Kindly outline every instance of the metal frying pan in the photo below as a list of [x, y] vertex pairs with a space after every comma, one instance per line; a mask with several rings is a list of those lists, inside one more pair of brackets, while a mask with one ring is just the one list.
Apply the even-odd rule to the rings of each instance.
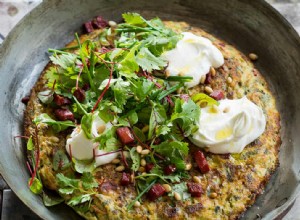
[[115, 1], [110, 0], [43, 0], [45, 1], [23, 19], [5, 40], [0, 50], [0, 95], [1, 99], [0, 106], [0, 137], [0, 172], [13, 190], [24, 203], [43, 219], [75, 219], [79, 218], [71, 209], [63, 205], [50, 208], [46, 208], [39, 197], [32, 194], [27, 187], [27, 182], [29, 175], [25, 165], [25, 156], [24, 147], [20, 140], [14, 140], [14, 136], [22, 134], [22, 126], [24, 105], [20, 101], [23, 96], [27, 95], [34, 84], [38, 76], [48, 61], [46, 52], [49, 47], [60, 48], [73, 38], [74, 32], [79, 31], [82, 23], [97, 15], [101, 15], [108, 19], [118, 21], [122, 12], [131, 11], [139, 12], [148, 17], [158, 16], [164, 19], [189, 21], [193, 25], [198, 26], [236, 46], [245, 53], [254, 52], [258, 54], [260, 58], [256, 65], [270, 84], [271, 88], [277, 99], [277, 103], [282, 117], [282, 144], [280, 156], [281, 165], [268, 184], [264, 194], [260, 196], [255, 205], [246, 212], [244, 219], [257, 219], [257, 214], [267, 219], [273, 219], [281, 215], [292, 203], [294, 199], [300, 191], [299, 181], [300, 177], [300, 82], [300, 38], [287, 21], [262, 0], [249, 1], [245, 0], [122, 0]]

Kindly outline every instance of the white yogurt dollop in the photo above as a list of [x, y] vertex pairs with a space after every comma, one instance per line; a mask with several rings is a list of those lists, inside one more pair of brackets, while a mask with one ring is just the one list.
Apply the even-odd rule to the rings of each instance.
[[[99, 149], [99, 143], [94, 143], [92, 139], [88, 139], [85, 134], [80, 125], [75, 128], [66, 142], [66, 149], [69, 155], [70, 155], [70, 147], [71, 149], [71, 153], [73, 158], [80, 160], [88, 160], [93, 158], [94, 157], [93, 152], [95, 148], [95, 155], [101, 155], [107, 153], [106, 151], [100, 150]], [[95, 114], [92, 123], [92, 127], [91, 131], [93, 136], [96, 137], [100, 136], [105, 130], [111, 128], [113, 124], [109, 123], [105, 123], [97, 114]], [[100, 156], [96, 157], [96, 166], [98, 166], [109, 163], [118, 156], [119, 153], [113, 153], [108, 155]]]
[[189, 32], [183, 32], [183, 38], [177, 44], [175, 48], [166, 52], [161, 56], [169, 62], [169, 64], [166, 70], [168, 76], [189, 76], [194, 77], [192, 81], [186, 83], [186, 86], [189, 88], [196, 86], [200, 83], [201, 76], [207, 74], [211, 67], [217, 68], [224, 64], [224, 58], [222, 54], [218, 48], [214, 46], [210, 40], [206, 38], [195, 35]]
[[201, 109], [201, 115], [199, 119], [199, 129], [189, 139], [196, 145], [200, 147], [207, 147], [208, 151], [218, 154], [233, 153], [239, 153], [250, 143], [260, 136], [264, 132], [266, 124], [266, 120], [262, 110], [259, 106], [256, 105], [245, 97], [234, 100], [229, 100], [227, 99], [219, 101], [220, 105], [217, 108], [209, 106]]

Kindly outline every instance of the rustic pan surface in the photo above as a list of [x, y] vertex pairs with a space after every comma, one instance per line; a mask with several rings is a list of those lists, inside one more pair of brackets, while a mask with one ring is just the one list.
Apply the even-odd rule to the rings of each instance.
[[255, 52], [259, 55], [259, 59], [256, 63], [257, 67], [266, 78], [277, 99], [277, 104], [281, 114], [282, 138], [282, 145], [280, 155], [280, 161], [281, 165], [268, 184], [264, 194], [260, 197], [253, 207], [246, 212], [243, 219], [256, 219], [261, 216], [267, 219], [273, 219], [281, 215], [292, 203], [300, 190], [299, 182], [300, 176], [300, 46], [300, 40], [298, 35], [283, 17], [262, 0], [251, 1], [245, 0], [121, 0], [89, 0], [85, 1], [63, 0], [46, 0], [20, 22], [7, 38], [0, 49], [0, 95], [1, 99], [0, 106], [1, 115], [0, 120], [0, 172], [13, 190], [24, 203], [43, 219], [80, 219], [70, 208], [63, 205], [50, 208], [44, 207], [41, 198], [32, 194], [27, 187], [27, 182], [29, 175], [25, 163], [26, 158], [24, 148], [20, 139], [14, 139], [14, 136], [22, 134], [22, 127], [24, 106], [20, 101], [22, 97], [28, 94], [40, 73], [48, 61], [47, 49], [62, 47], [73, 38], [75, 32], [80, 30], [80, 24], [97, 15], [101, 15], [107, 19], [119, 21], [123, 12], [132, 11], [140, 12], [147, 17], [159, 16], [164, 19], [190, 22], [193, 25], [198, 26], [236, 46], [245, 53]]

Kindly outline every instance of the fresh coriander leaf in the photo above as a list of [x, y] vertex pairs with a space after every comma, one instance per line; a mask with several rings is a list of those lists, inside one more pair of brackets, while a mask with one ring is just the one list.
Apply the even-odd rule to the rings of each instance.
[[89, 172], [84, 172], [81, 178], [82, 182], [82, 185], [85, 190], [92, 189], [98, 187], [98, 184], [93, 175]]
[[139, 169], [140, 165], [140, 155], [136, 150], [136, 148], [131, 148], [130, 152], [130, 156], [132, 160], [133, 163], [132, 164], [131, 168], [133, 171], [137, 171]]
[[73, 193], [75, 189], [70, 187], [66, 187], [68, 188], [60, 188], [59, 191], [62, 195], [63, 194], [68, 195], [73, 194]]
[[203, 93], [198, 93], [196, 94], [191, 97], [193, 101], [199, 105], [199, 106], [203, 103], [208, 103], [206, 104], [210, 106], [213, 105], [219, 105], [219, 102], [207, 95]]
[[38, 97], [41, 102], [45, 104], [48, 104], [52, 102], [53, 100], [53, 94], [54, 94], [53, 90], [44, 90], [46, 91], [42, 91], [38, 93]]
[[149, 126], [148, 139], [151, 139], [157, 126], [161, 124], [167, 120], [167, 117], [165, 109], [162, 105], [158, 103], [154, 103], [152, 109], [151, 116], [150, 114]]
[[55, 132], [58, 132], [66, 130], [69, 127], [75, 127], [75, 124], [71, 121], [68, 120], [64, 121], [57, 121], [51, 118], [48, 114], [44, 113], [34, 118], [33, 122], [36, 124], [43, 123], [45, 123], [49, 125], [53, 128]]
[[63, 170], [70, 166], [70, 162], [68, 157], [64, 151], [62, 150], [58, 150], [54, 153], [53, 160], [53, 168], [55, 171], [62, 170]]
[[140, 26], [144, 27], [148, 25], [147, 24], [145, 20], [142, 16], [137, 13], [126, 13], [122, 14], [122, 16], [126, 23], [132, 25]]
[[138, 53], [136, 57], [136, 61], [141, 68], [145, 71], [151, 72], [154, 70], [159, 70], [166, 66], [168, 62], [160, 57], [158, 57], [154, 56], [147, 48], [143, 47]]
[[[43, 186], [39, 179], [35, 177], [33, 180], [31, 185], [30, 186], [31, 193], [32, 192], [35, 194], [40, 194], [43, 190]], [[28, 182], [28, 184], [31, 180], [31, 177]]]
[[49, 207], [54, 206], [63, 202], [64, 202], [64, 199], [61, 197], [57, 195], [55, 195], [51, 193], [47, 193], [43, 192], [43, 202], [45, 206]]
[[87, 113], [89, 114], [86, 114], [82, 117], [81, 122], [81, 127], [84, 132], [85, 136], [89, 139], [92, 139], [93, 138], [91, 128], [92, 130], [92, 124], [94, 115], [91, 113]]
[[135, 54], [139, 47], [140, 47], [140, 43], [138, 43], [133, 47], [131, 48], [129, 52], [127, 52], [127, 53], [123, 60], [119, 63], [118, 67], [120, 75], [129, 78], [137, 78], [136, 72], [139, 70], [139, 66], [137, 62], [136, 61]]
[[61, 55], [53, 54], [54, 55], [50, 56], [50, 59], [53, 63], [54, 64], [59, 66], [66, 70], [67, 69], [75, 65], [77, 59], [77, 55], [72, 53], [65, 52], [64, 54], [59, 54]]
[[84, 203], [91, 200], [92, 199], [90, 194], [82, 194], [84, 195], [79, 195], [71, 198], [67, 203], [67, 204], [71, 206], [75, 206], [79, 204]]
[[32, 137], [31, 135], [27, 142], [27, 150], [32, 151], [34, 148], [33, 139], [32, 141]]
[[94, 160], [90, 161], [92, 160], [77, 160], [74, 158], [72, 158], [72, 160], [74, 164], [75, 171], [79, 173], [90, 172], [92, 172], [96, 167], [95, 161]]
[[117, 127], [112, 127], [110, 128], [105, 130], [105, 132], [103, 133], [98, 137], [94, 139], [96, 141], [94, 142], [99, 142], [99, 149], [103, 150], [107, 152], [111, 152], [117, 150], [121, 145], [119, 141], [116, 137], [116, 131]]
[[79, 184], [80, 180], [76, 179], [74, 179], [64, 176], [65, 175], [61, 173], [57, 173], [59, 174], [56, 174], [56, 176], [59, 186], [63, 188], [69, 187], [78, 188], [79, 186]]
[[139, 141], [144, 142], [146, 141], [146, 137], [144, 133], [139, 128], [134, 126], [133, 129], [133, 131], [136, 137], [137, 136], [139, 140]]

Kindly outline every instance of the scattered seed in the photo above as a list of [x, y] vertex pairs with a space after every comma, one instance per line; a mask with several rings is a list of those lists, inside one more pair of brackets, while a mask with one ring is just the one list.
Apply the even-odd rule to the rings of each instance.
[[214, 76], [216, 75], [216, 70], [212, 67], [211, 66], [210, 71], [211, 75]]
[[130, 177], [131, 182], [134, 183], [135, 181], [135, 173], [133, 172]]
[[116, 27], [117, 25], [118, 24], [114, 21], [109, 21], [108, 23], [110, 27]]
[[196, 183], [201, 183], [201, 179], [197, 176], [193, 176], [193, 181]]
[[100, 134], [101, 134], [105, 131], [106, 127], [106, 125], [100, 125], [97, 129], [97, 133]]
[[191, 169], [192, 168], [192, 164], [191, 163], [187, 163], [189, 164], [186, 164], [185, 170], [187, 170], [187, 171]]
[[178, 192], [174, 192], [174, 196], [177, 201], [180, 201], [181, 200], [181, 196]]
[[112, 163], [115, 164], [119, 164], [120, 163], [120, 159], [116, 158], [112, 160]]
[[201, 84], [204, 84], [206, 79], [206, 75], [202, 75], [200, 81]]
[[55, 143], [58, 143], [59, 142], [59, 138], [58, 138], [54, 136], [52, 138], [51, 136], [51, 141]]
[[141, 159], [140, 163], [142, 167], [143, 165], [143, 168], [146, 164], [146, 160], [145, 159]]
[[212, 105], [211, 110], [213, 113], [218, 113], [219, 111], [218, 106], [216, 105]]
[[139, 201], [137, 201], [134, 203], [134, 207], [140, 207], [140, 205], [141, 205]]
[[258, 59], [258, 55], [254, 53], [250, 53], [249, 56], [249, 58], [253, 61], [257, 60]]
[[170, 192], [172, 189], [170, 185], [168, 184], [164, 184], [162, 185], [163, 187], [166, 191], [166, 192]]
[[229, 107], [225, 107], [223, 111], [223, 113], [227, 113], [231, 110], [230, 109]]
[[115, 169], [117, 172], [121, 172], [125, 170], [125, 167], [122, 165], [115, 168]]
[[230, 84], [232, 83], [233, 79], [230, 77], [227, 78], [227, 83]]
[[148, 149], [144, 149], [146, 150], [142, 150], [141, 153], [142, 155], [146, 155], [150, 153], [150, 150]]
[[136, 149], [138, 153], [141, 153], [143, 149], [142, 146], [138, 145]]
[[204, 89], [206, 93], [210, 94], [214, 91], [213, 90], [211, 87], [207, 86], [206, 85]]
[[142, 173], [145, 172], [145, 168], [141, 166], [142, 167], [139, 167], [138, 171]]
[[146, 175], [148, 173], [144, 172], [143, 171], [142, 175]]
[[214, 198], [213, 199], [217, 197], [217, 193], [213, 192], [211, 193], [210, 194], [210, 198]]

